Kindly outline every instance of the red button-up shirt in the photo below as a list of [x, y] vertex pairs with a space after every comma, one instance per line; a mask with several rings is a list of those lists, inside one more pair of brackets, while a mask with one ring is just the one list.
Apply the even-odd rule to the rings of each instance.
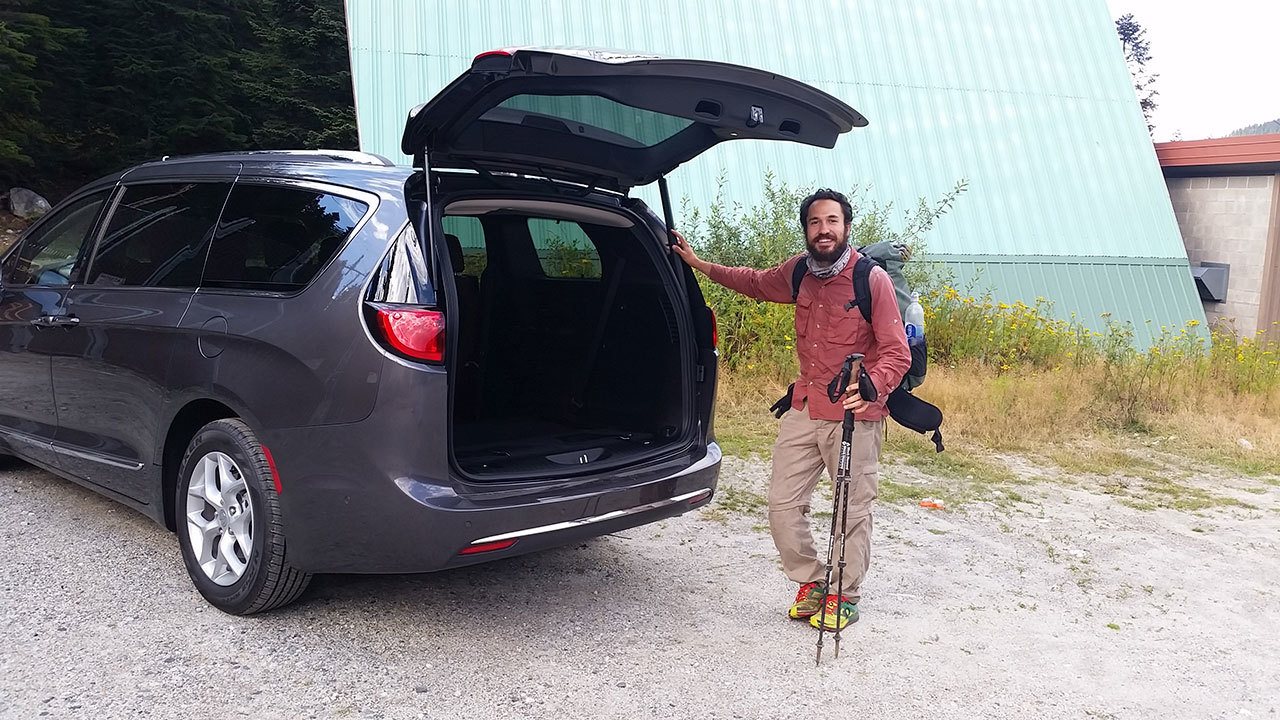
[[[840, 371], [846, 356], [851, 353], [863, 353], [864, 366], [878, 391], [878, 399], [857, 416], [858, 420], [879, 420], [887, 415], [886, 401], [891, 391], [897, 388], [912, 362], [891, 278], [883, 268], [873, 267], [869, 278], [872, 300], [872, 319], [868, 324], [857, 307], [844, 309], [853, 297], [852, 271], [860, 255], [854, 251], [844, 269], [834, 277], [822, 279], [806, 273], [796, 300], [795, 334], [800, 373], [792, 397], [793, 408], [800, 409], [807, 401], [810, 418], [837, 421], [843, 420], [843, 406], [828, 399], [827, 386]], [[712, 281], [755, 299], [781, 303], [792, 303], [791, 277], [796, 263], [806, 261], [802, 254], [770, 269], [733, 268], [715, 265], [707, 268], [707, 275]]]

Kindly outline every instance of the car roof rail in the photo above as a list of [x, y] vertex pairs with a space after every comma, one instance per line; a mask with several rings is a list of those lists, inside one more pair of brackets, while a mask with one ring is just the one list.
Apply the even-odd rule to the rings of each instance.
[[220, 152], [191, 155], [163, 156], [151, 162], [179, 162], [238, 161], [255, 162], [277, 160], [304, 162], [346, 162], [394, 167], [395, 163], [380, 154], [359, 151], [319, 149], [317, 150], [261, 150]]

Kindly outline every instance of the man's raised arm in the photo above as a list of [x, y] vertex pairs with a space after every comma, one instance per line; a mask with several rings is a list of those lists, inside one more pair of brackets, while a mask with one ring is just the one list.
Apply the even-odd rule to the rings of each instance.
[[790, 281], [795, 263], [803, 261], [803, 256], [798, 256], [769, 269], [759, 270], [743, 267], [728, 267], [709, 262], [699, 258], [682, 235], [673, 231], [673, 235], [677, 241], [672, 247], [689, 266], [705, 275], [714, 282], [749, 297], [760, 300], [789, 304], [793, 302]]

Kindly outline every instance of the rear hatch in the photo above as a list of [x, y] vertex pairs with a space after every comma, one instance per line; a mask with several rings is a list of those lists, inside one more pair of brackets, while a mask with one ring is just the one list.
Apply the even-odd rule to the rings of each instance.
[[[492, 178], [517, 174], [566, 182], [625, 195], [634, 187], [658, 181], [662, 188], [667, 227], [672, 225], [664, 177], [680, 165], [723, 141], [741, 139], [780, 140], [831, 148], [841, 134], [868, 121], [842, 101], [809, 85], [768, 72], [729, 64], [584, 49], [514, 48], [477, 55], [470, 68], [432, 99], [409, 112], [401, 147], [423, 171], [470, 169]], [[683, 376], [683, 422], [704, 442], [710, 440], [715, 384], [714, 317], [706, 306], [691, 271], [671, 253], [675, 286], [669, 289], [671, 307], [681, 316], [683, 361], [669, 371]], [[461, 273], [445, 246], [448, 233], [441, 225], [442, 198], [424, 193], [420, 176], [409, 183], [419, 190], [409, 204], [419, 238], [441, 238], [423, 249], [448, 273]], [[543, 458], [553, 465], [562, 462], [573, 467], [547, 467], [546, 474], [528, 466], [508, 469], [526, 477], [599, 472], [608, 462], [574, 446]], [[466, 333], [459, 306], [467, 303], [457, 284], [444, 283], [451, 358], [459, 359], [458, 335]], [[497, 466], [461, 460], [460, 445], [451, 440], [453, 462], [468, 476], [512, 477]], [[665, 236], [664, 223], [637, 200], [625, 198], [622, 205], [637, 214], [656, 237]], [[648, 445], [644, 432], [625, 430], [614, 437]], [[450, 361], [451, 387], [468, 385]], [[519, 437], [534, 437], [540, 434], [531, 422], [520, 429]], [[451, 410], [451, 427], [458, 431], [463, 417]], [[632, 261], [623, 277], [632, 277], [641, 265]], [[612, 298], [605, 267], [603, 297]], [[510, 451], [498, 432], [499, 454]], [[454, 397], [452, 405], [464, 409], [473, 406]], [[477, 279], [483, 285], [502, 287], [491, 278]], [[675, 436], [654, 444], [680, 443]], [[556, 430], [557, 442], [571, 437]], [[616, 297], [626, 298], [626, 281]], [[614, 311], [603, 305], [602, 318]], [[581, 332], [596, 324], [588, 320]]]
[[831, 148], [840, 134], [868, 124], [864, 117], [842, 101], [809, 85], [766, 71], [716, 62], [674, 59], [597, 50], [524, 48], [494, 51], [476, 57], [471, 67], [430, 101], [411, 110], [402, 139], [402, 151], [435, 168], [480, 168], [505, 172], [519, 172], [587, 184], [618, 191], [651, 183], [719, 142], [737, 139], [781, 140]]

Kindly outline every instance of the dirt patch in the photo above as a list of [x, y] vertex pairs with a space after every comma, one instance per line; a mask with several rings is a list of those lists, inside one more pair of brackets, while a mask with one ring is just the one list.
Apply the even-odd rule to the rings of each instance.
[[[963, 717], [1271, 717], [1280, 710], [1280, 694], [1269, 677], [1280, 664], [1280, 641], [1270, 629], [1280, 618], [1280, 508], [1280, 488], [1268, 481], [1180, 466], [1176, 481], [1159, 482], [1124, 470], [1169, 469], [1156, 460], [1127, 463], [1107, 474], [1070, 472], [1022, 456], [994, 455], [1017, 479], [1002, 484], [980, 476], [930, 475], [904, 461], [885, 464], [876, 521], [873, 568], [864, 588], [863, 620], [857, 627], [863, 689], [878, 696], [887, 683], [932, 715]], [[731, 492], [763, 493], [769, 475], [766, 462], [730, 460], [723, 482]], [[918, 498], [928, 495], [952, 502], [945, 511], [920, 508]], [[824, 538], [830, 511], [815, 512], [815, 533]], [[761, 518], [748, 512], [737, 527], [759, 526]], [[1131, 494], [1108, 492], [1114, 483], [1128, 483]]]

